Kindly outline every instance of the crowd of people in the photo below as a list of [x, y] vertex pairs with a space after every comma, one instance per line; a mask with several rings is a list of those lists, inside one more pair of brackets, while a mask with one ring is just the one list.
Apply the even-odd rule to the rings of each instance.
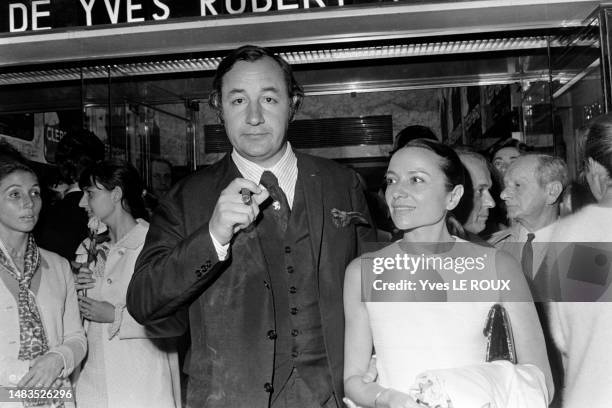
[[[411, 126], [398, 135], [378, 201], [366, 200], [363, 183], [355, 172], [332, 161], [296, 152], [287, 140], [287, 129], [305, 95], [285, 60], [264, 48], [246, 45], [231, 52], [218, 66], [209, 102], [223, 124], [234, 150], [217, 163], [191, 174], [170, 188], [170, 163], [160, 160], [155, 163], [161, 172], [153, 187], [154, 207], [136, 169], [126, 161], [102, 160], [104, 146], [78, 144], [92, 136], [87, 132], [65, 140], [62, 176], [51, 183], [61, 191], [52, 205], [43, 204], [43, 186], [32, 167], [11, 146], [0, 144], [0, 337], [0, 387], [9, 390], [69, 390], [73, 393], [0, 400], [0, 406], [99, 407], [301, 407], [484, 408], [607, 407], [612, 397], [612, 359], [606, 348], [612, 339], [608, 250], [605, 244], [612, 241], [612, 115], [605, 115], [592, 122], [585, 140], [583, 180], [571, 180], [562, 158], [530, 151], [516, 141], [505, 141], [484, 155], [465, 147], [448, 147], [424, 126]], [[373, 275], [372, 261], [399, 259], [406, 256], [448, 260], [485, 259], [479, 280], [511, 282], [512, 291], [497, 287], [484, 294], [454, 292], [458, 279], [477, 275], [444, 266], [430, 270], [422, 264], [406, 274], [397, 264]], [[429, 282], [438, 289], [381, 293], [366, 281], [374, 275], [380, 278], [398, 277]], [[178, 337], [189, 333], [189, 352], [182, 362]]]

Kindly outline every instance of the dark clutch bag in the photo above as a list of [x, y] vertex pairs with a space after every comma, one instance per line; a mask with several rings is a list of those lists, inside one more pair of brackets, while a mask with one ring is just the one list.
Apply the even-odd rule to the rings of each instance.
[[514, 364], [517, 364], [517, 358], [511, 324], [507, 313], [504, 307], [499, 304], [495, 304], [491, 308], [489, 312], [484, 330], [484, 334], [487, 339], [486, 358], [486, 362], [490, 362], [498, 360], [507, 360]]

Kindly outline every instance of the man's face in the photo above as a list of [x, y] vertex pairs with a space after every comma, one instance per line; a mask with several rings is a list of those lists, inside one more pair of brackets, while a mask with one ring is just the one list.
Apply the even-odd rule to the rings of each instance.
[[237, 152], [243, 157], [264, 167], [272, 167], [282, 156], [286, 148], [285, 138], [290, 116], [290, 100], [282, 69], [272, 58], [265, 57], [253, 62], [239, 61], [223, 76], [221, 93], [222, 107], [222, 115], [229, 140]]
[[517, 159], [509, 168], [504, 178], [504, 183], [505, 187], [501, 194], [501, 198], [505, 201], [508, 215], [511, 219], [515, 219], [523, 224], [537, 225], [538, 221], [543, 214], [547, 204], [547, 196], [545, 187], [541, 186], [536, 178], [536, 172], [538, 165], [537, 159], [533, 157], [524, 156]]
[[490, 173], [486, 165], [479, 160], [468, 156], [460, 158], [467, 169], [470, 175], [474, 189], [473, 206], [469, 216], [464, 226], [465, 229], [473, 233], [477, 234], [481, 232], [485, 229], [487, 220], [489, 215], [489, 209], [495, 207], [495, 203], [489, 191], [492, 186], [492, 181]]
[[493, 163], [494, 167], [498, 170], [501, 175], [504, 176], [509, 166], [520, 156], [520, 152], [514, 147], [505, 147], [496, 152], [493, 159]]
[[156, 161], [156, 160], [152, 162], [152, 186], [153, 192], [156, 196], [160, 197], [164, 195], [170, 189], [172, 181], [171, 169], [169, 165], [162, 161]]

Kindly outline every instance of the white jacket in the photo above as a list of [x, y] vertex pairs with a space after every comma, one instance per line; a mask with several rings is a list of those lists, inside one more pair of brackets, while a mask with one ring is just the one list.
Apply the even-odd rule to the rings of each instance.
[[[142, 220], [137, 220], [138, 224], [118, 242], [111, 246], [102, 277], [96, 277], [96, 287], [88, 290], [87, 296], [97, 300], [107, 301], [115, 306], [116, 316], [114, 323], [104, 323], [86, 322], [90, 352], [84, 363], [77, 384], [76, 395], [78, 407], [161, 407], [181, 407], [180, 394], [178, 358], [174, 339], [161, 339], [165, 336], [141, 325], [133, 319], [125, 307], [127, 288], [133, 274], [136, 260], [143, 246], [149, 224]], [[86, 261], [85, 246], [81, 245], [77, 251], [77, 261]], [[179, 335], [176, 331], [165, 335]]]

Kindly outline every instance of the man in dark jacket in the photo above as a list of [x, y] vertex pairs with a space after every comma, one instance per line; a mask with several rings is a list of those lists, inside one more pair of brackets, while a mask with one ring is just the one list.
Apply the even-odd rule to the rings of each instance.
[[78, 206], [83, 194], [78, 185], [80, 175], [85, 168], [104, 158], [104, 144], [91, 132], [86, 130], [70, 131], [59, 143], [56, 154], [56, 160], [59, 170], [61, 180], [67, 183], [68, 187], [62, 199], [55, 202], [50, 206], [44, 209], [39, 222], [35, 230], [37, 244], [43, 248], [56, 253], [70, 260], [75, 259], [75, 252], [79, 245], [88, 236], [88, 216], [86, 211]]
[[209, 102], [219, 114], [233, 148], [232, 153], [208, 168], [198, 171], [175, 186], [161, 202], [155, 215], [128, 291], [127, 308], [142, 324], [168, 316], [185, 307], [190, 307], [191, 347], [186, 369], [188, 376], [187, 405], [191, 407], [340, 407], [343, 393], [343, 353], [344, 323], [342, 294], [345, 266], [358, 255], [362, 242], [374, 239], [373, 231], [366, 226], [369, 216], [363, 192], [355, 173], [331, 161], [295, 152], [287, 141], [287, 127], [300, 103], [303, 93], [286, 62], [266, 49], [247, 45], [235, 50], [219, 64]]

